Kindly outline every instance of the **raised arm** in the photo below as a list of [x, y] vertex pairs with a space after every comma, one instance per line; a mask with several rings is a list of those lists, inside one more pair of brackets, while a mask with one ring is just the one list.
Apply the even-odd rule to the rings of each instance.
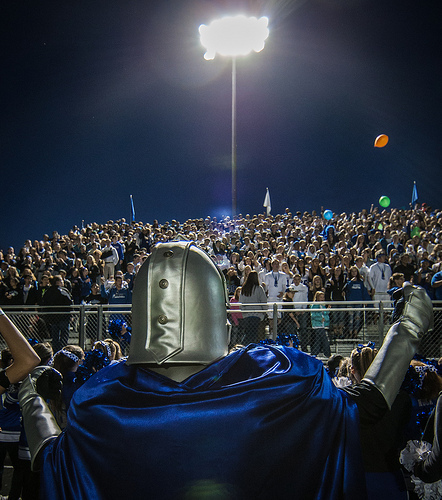
[[423, 288], [414, 286], [405, 282], [403, 290], [405, 302], [404, 310], [400, 318], [390, 329], [379, 352], [364, 376], [363, 380], [373, 384], [382, 394], [390, 408], [396, 397], [410, 362], [417, 350], [421, 338], [427, 331], [433, 327], [433, 313], [432, 302]]
[[40, 359], [27, 341], [2, 310], [0, 308], [0, 333], [2, 336], [11, 352], [14, 362], [5, 370], [5, 374], [0, 381], [0, 394], [6, 391], [9, 383], [16, 383], [24, 379], [39, 363]]

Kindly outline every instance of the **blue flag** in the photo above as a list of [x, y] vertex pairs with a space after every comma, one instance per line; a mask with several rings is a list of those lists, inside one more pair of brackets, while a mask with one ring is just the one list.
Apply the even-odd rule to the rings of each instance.
[[133, 199], [132, 195], [130, 195], [131, 207], [131, 221], [134, 222], [135, 222], [135, 211], [134, 206]]
[[412, 200], [411, 202], [413, 206], [417, 201], [418, 199], [417, 187], [416, 186], [416, 182], [414, 182], [414, 184], [412, 194]]

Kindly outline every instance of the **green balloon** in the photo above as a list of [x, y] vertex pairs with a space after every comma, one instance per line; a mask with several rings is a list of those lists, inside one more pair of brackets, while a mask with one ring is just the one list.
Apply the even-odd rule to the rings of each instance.
[[381, 196], [379, 200], [379, 204], [384, 208], [386, 208], [390, 205], [390, 201], [389, 197], [385, 196]]

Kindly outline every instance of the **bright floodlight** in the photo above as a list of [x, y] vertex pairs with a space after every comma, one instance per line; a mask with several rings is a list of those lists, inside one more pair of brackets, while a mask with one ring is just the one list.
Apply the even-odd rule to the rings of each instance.
[[234, 17], [227, 17], [214, 21], [207, 26], [203, 24], [199, 27], [200, 37], [201, 44], [206, 48], [206, 52], [204, 56], [206, 60], [214, 59], [216, 53], [225, 56], [233, 57], [248, 54], [252, 51], [259, 52], [264, 49], [265, 41], [269, 34], [267, 17], [262, 17], [259, 19], [252, 17], [248, 18], [242, 14]]

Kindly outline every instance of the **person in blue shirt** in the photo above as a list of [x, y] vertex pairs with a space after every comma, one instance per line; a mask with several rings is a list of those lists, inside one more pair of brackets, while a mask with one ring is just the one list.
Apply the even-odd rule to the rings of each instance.
[[433, 287], [434, 296], [434, 300], [442, 300], [442, 271], [437, 272], [432, 278], [431, 282], [431, 286]]
[[[343, 291], [347, 301], [358, 302], [369, 301], [371, 298], [365, 286], [358, 269], [356, 265], [350, 268], [349, 275], [349, 280], [345, 285]], [[349, 338], [357, 338], [357, 336], [362, 324], [362, 311], [354, 311], [349, 314]]]
[[[117, 275], [115, 278], [115, 282], [113, 286], [107, 290], [104, 285], [104, 278], [102, 278], [101, 293], [102, 297], [107, 298], [109, 305], [130, 304], [132, 303], [132, 291], [129, 287], [125, 286], [123, 288], [123, 277]], [[125, 316], [121, 314], [112, 314], [109, 319], [109, 321], [122, 320], [127, 320]]]
[[118, 255], [118, 259], [119, 259], [115, 269], [120, 270], [124, 260], [124, 246], [119, 242], [118, 237], [119, 236], [116, 235], [112, 236], [112, 241], [111, 246], [114, 247], [117, 251]]
[[132, 304], [132, 291], [127, 287], [123, 287], [123, 278], [120, 276], [115, 276], [115, 284], [110, 288], [106, 291], [104, 284], [104, 278], [102, 278], [101, 293], [102, 297], [107, 298], [109, 304]]

